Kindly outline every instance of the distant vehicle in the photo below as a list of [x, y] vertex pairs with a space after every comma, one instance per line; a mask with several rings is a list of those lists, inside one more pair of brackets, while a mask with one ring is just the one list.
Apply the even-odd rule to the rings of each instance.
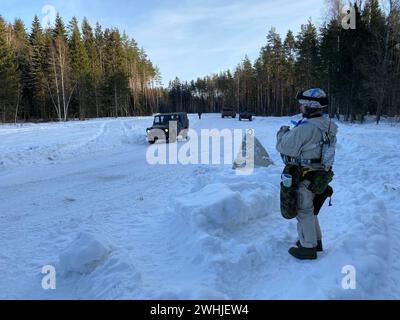
[[[153, 127], [146, 129], [148, 142], [152, 145], [158, 141], [162, 141], [167, 143], [172, 142], [176, 142], [177, 138], [181, 135], [183, 139], [188, 139], [189, 121], [187, 113], [171, 113], [167, 114], [159, 114], [154, 117]], [[177, 128], [177, 133], [170, 133], [170, 122], [176, 122]]]
[[222, 113], [222, 118], [229, 117], [236, 118], [237, 113], [236, 112], [234, 109], [235, 108], [223, 108]]
[[255, 116], [251, 113], [246, 111], [242, 111], [244, 112], [241, 112], [239, 116], [239, 120], [241, 121], [245, 119], [251, 121], [253, 120], [253, 116]]

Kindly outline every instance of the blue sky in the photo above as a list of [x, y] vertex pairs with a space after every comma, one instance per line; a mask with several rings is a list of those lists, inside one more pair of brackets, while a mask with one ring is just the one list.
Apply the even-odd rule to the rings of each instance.
[[165, 83], [177, 76], [184, 80], [191, 80], [201, 76], [235, 67], [247, 53], [252, 60], [257, 57], [260, 49], [265, 43], [267, 33], [273, 25], [283, 37], [289, 28], [297, 33], [302, 23], [306, 23], [309, 17], [318, 25], [322, 21], [324, 10], [324, 0], [150, 0], [146, 1], [132, 0], [12, 0], [0, 0], [0, 14], [10, 22], [16, 17], [22, 18], [29, 28], [35, 13], [43, 20], [47, 15], [41, 11], [48, 5], [53, 6], [67, 22], [74, 14], [81, 21], [86, 16], [93, 25], [98, 21], [105, 27], [117, 27], [136, 39], [140, 46], [144, 47], [150, 58], [160, 69]]

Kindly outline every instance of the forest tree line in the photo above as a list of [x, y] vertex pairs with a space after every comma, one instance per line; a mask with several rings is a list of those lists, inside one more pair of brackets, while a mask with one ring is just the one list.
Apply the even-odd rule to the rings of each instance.
[[382, 115], [395, 116], [400, 114], [400, 0], [388, 0], [386, 9], [382, 8], [379, 0], [357, 1], [353, 3], [356, 13], [356, 30], [342, 28], [341, 10], [344, 4], [339, 0], [328, 0], [329, 16], [319, 31], [310, 19], [296, 36], [291, 30], [283, 40], [273, 27], [268, 34], [266, 44], [261, 50], [258, 58], [253, 62], [246, 56], [237, 68], [188, 82], [182, 82], [178, 79], [170, 83], [168, 92], [171, 106], [176, 106], [180, 110], [218, 112], [224, 107], [233, 107], [238, 111], [245, 110], [261, 115], [269, 115], [280, 116], [298, 113], [298, 104], [295, 98], [298, 90], [305, 90], [312, 87], [321, 87], [330, 95], [329, 113], [333, 116], [342, 114], [347, 121], [362, 121], [367, 114], [376, 115], [378, 122]]
[[[20, 18], [10, 25], [0, 15], [0, 122], [83, 119], [98, 117], [148, 115], [159, 112], [184, 111], [194, 113], [220, 112], [223, 107], [231, 107], [239, 111], [245, 110], [260, 115], [271, 115], [278, 116], [298, 113], [298, 107], [295, 97], [298, 90], [319, 87], [325, 89], [330, 97], [329, 114], [334, 115], [343, 115], [347, 121], [363, 120], [366, 114], [376, 115], [378, 122], [382, 115], [394, 116], [400, 114], [400, 0], [358, 0], [353, 3], [356, 13], [356, 30], [342, 28], [341, 9], [343, 5], [342, 0], [326, 0], [330, 10], [325, 23], [318, 29], [310, 19], [296, 36], [290, 29], [283, 40], [273, 27], [269, 32], [257, 59], [253, 62], [246, 56], [236, 68], [188, 82], [177, 78], [169, 83], [168, 88], [163, 88], [160, 72], [134, 40], [117, 29], [104, 29], [97, 23], [94, 29], [85, 18], [80, 26], [75, 17], [66, 25], [59, 15], [52, 27], [43, 28], [35, 16], [29, 34]], [[384, 9], [380, 4], [384, 2], [388, 5]]]
[[64, 121], [71, 118], [85, 119], [99, 117], [137, 115], [152, 113], [157, 103], [161, 78], [158, 70], [147, 57], [145, 51], [139, 48], [137, 43], [117, 29], [104, 29], [97, 23], [94, 29], [85, 18], [80, 27], [75, 17], [66, 26], [61, 17], [57, 15], [54, 26], [42, 27], [37, 16], [33, 20], [31, 30], [28, 34], [23, 21], [17, 18], [13, 24], [8, 24], [0, 15], [0, 119], [4, 122], [18, 121], [53, 120]]

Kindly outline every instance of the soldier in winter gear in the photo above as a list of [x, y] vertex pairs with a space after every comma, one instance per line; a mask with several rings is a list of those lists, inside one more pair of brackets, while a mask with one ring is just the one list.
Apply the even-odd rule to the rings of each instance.
[[[317, 259], [317, 252], [323, 250], [322, 243], [322, 234], [317, 215], [321, 206], [320, 200], [323, 195], [331, 196], [329, 184], [333, 177], [332, 165], [333, 165], [338, 127], [333, 121], [323, 116], [323, 109], [328, 106], [328, 97], [322, 89], [311, 89], [297, 96], [303, 117], [293, 130], [286, 126], [282, 127], [277, 135], [277, 149], [281, 154], [286, 165], [285, 172], [297, 172], [297, 180], [293, 186], [297, 191], [286, 189], [282, 186], [281, 199], [284, 217], [290, 219], [297, 215], [299, 240], [296, 247], [290, 248], [289, 253], [299, 259]], [[314, 209], [315, 200], [318, 200], [318, 209]], [[293, 211], [293, 203], [298, 205], [294, 209], [295, 215]], [[290, 209], [289, 213], [285, 212], [285, 208]], [[292, 208], [287, 207], [291, 202]]]

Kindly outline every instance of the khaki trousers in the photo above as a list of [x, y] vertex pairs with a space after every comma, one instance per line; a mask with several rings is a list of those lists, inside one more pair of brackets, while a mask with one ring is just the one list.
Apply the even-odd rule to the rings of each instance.
[[303, 247], [308, 248], [313, 248], [317, 247], [317, 241], [322, 240], [322, 234], [319, 222], [318, 217], [314, 215], [314, 204], [313, 204], [315, 196], [308, 188], [310, 181], [305, 180], [300, 183], [299, 191], [298, 204], [298, 214], [297, 218], [298, 222], [298, 233], [300, 242]]

